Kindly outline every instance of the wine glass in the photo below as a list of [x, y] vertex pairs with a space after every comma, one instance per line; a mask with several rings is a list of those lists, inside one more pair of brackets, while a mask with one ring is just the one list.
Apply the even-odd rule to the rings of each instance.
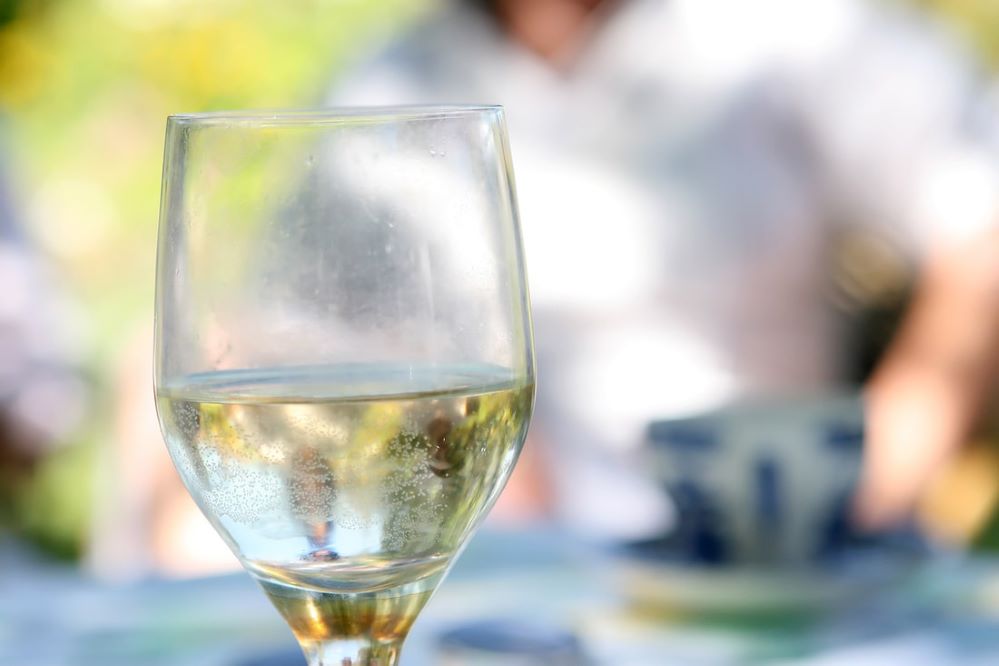
[[533, 406], [535, 376], [529, 303], [503, 110], [495, 105], [279, 112], [227, 112], [170, 116], [167, 125], [158, 249], [155, 336], [155, 391], [160, 425], [178, 473], [200, 508], [291, 627], [311, 665], [395, 664], [409, 628], [502, 489], [520, 452]]

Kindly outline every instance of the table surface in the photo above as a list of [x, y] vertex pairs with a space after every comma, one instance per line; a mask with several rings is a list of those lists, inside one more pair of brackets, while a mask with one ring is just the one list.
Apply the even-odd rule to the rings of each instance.
[[[999, 664], [999, 561], [946, 556], [925, 565], [897, 589], [822, 619], [762, 623], [682, 619], [638, 610], [621, 597], [615, 575], [619, 565], [549, 530], [500, 531], [488, 528], [476, 536], [414, 628], [403, 654], [402, 666], [427, 666], [438, 663], [436, 645], [441, 632], [472, 621], [490, 619], [528, 621], [533, 627], [548, 624], [576, 633], [592, 663], [619, 666], [737, 664], [850, 665]], [[75, 568], [41, 563], [16, 543], [0, 541], [0, 666], [111, 666], [142, 664], [148, 666], [302, 666], [303, 662], [286, 627], [247, 575], [237, 574], [186, 581], [151, 581], [113, 586], [87, 579]]]

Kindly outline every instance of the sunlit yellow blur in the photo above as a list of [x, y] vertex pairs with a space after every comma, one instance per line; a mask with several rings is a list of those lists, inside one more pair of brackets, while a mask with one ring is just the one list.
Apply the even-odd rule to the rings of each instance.
[[[288, 3], [265, 0], [18, 0], [0, 4], [0, 159], [7, 169], [18, 219], [34, 245], [51, 258], [80, 310], [72, 332], [95, 384], [94, 411], [68, 444], [42, 464], [21, 492], [15, 522], [59, 552], [73, 555], [88, 538], [92, 506], [129, 459], [118, 453], [138, 442], [117, 442], [123, 433], [149, 435], [147, 426], [114, 425], [126, 393], [144, 393], [134, 397], [135, 406], [149, 397], [137, 378], [147, 378], [156, 230], [165, 117], [170, 113], [245, 107], [299, 107], [318, 104], [339, 68], [389, 35], [430, 4], [403, 0], [308, 0]], [[136, 419], [149, 418], [142, 410], [132, 410]]]

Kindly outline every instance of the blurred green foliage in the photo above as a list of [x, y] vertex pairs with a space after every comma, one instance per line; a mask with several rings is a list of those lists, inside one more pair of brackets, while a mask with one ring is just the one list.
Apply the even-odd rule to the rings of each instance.
[[405, 0], [0, 0], [0, 145], [9, 153], [16, 203], [30, 236], [55, 262], [86, 315], [87, 328], [78, 332], [88, 350], [89, 370], [97, 383], [93, 414], [78, 439], [48, 460], [31, 480], [18, 504], [18, 525], [60, 554], [75, 554], [87, 535], [87, 520], [93, 501], [94, 468], [112, 437], [116, 376], [121, 373], [122, 349], [148, 329], [151, 312], [164, 121], [168, 113], [230, 108], [283, 108], [319, 105], [337, 70], [429, 6], [429, 2]]
[[58, 258], [78, 288], [95, 326], [92, 337], [101, 364], [117, 352], [122, 323], [149, 313], [164, 122], [167, 112], [228, 108], [298, 106], [318, 103], [336, 65], [363, 45], [364, 36], [389, 21], [400, 22], [415, 4], [404, 0], [303, 0], [292, 2], [257, 0], [63, 0], [8, 24], [0, 36], [0, 104], [9, 113], [15, 162], [22, 170], [17, 179], [27, 223], [42, 247]]

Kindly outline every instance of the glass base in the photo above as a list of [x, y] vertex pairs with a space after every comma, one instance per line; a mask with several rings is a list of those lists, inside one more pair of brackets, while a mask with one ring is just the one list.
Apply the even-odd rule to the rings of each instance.
[[302, 648], [308, 662], [309, 666], [395, 666], [398, 662], [402, 641], [387, 643], [374, 643], [359, 639], [345, 639], [321, 642], [302, 640]]
[[391, 666], [396, 664], [402, 644], [414, 622], [434, 591], [440, 577], [434, 579], [372, 592], [352, 593], [321, 591], [258, 579], [271, 601], [286, 621], [301, 645], [310, 666]]

